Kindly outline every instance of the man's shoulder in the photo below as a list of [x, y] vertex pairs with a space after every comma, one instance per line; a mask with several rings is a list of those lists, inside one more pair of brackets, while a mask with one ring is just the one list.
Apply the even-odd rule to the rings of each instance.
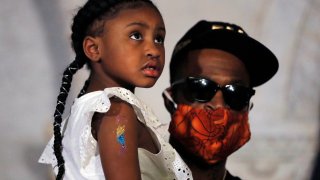
[[236, 176], [233, 176], [232, 173], [231, 175], [229, 171], [227, 171], [226, 174], [225, 180], [240, 180], [242, 179]]

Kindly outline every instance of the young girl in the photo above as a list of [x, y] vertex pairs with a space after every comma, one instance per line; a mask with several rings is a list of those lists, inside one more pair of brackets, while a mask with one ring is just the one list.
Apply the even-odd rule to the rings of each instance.
[[[132, 179], [191, 179], [191, 173], [174, 149], [164, 140], [158, 130], [161, 125], [149, 108], [144, 104], [133, 94], [136, 87], [152, 87], [156, 82], [162, 72], [164, 64], [164, 46], [165, 28], [161, 14], [152, 2], [148, 0], [89, 0], [75, 15], [72, 27], [72, 44], [76, 55], [75, 59], [64, 72], [61, 86], [54, 115], [54, 136], [48, 144], [39, 161], [43, 163], [52, 164], [57, 179]], [[78, 98], [74, 101], [69, 118], [62, 123], [62, 116], [73, 75], [86, 64], [91, 70], [90, 77], [86, 82]]]

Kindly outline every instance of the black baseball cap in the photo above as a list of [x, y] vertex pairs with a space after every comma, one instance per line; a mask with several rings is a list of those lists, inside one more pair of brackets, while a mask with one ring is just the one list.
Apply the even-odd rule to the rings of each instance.
[[223, 22], [212, 22], [201, 20], [190, 29], [187, 32], [178, 42], [175, 47], [171, 58], [170, 71], [172, 74], [177, 63], [184, 60], [185, 54], [192, 50], [208, 48], [219, 49], [231, 53], [240, 59], [245, 65], [249, 73], [251, 86], [255, 87], [263, 84], [272, 78], [277, 72], [279, 65], [277, 58], [268, 48], [256, 40], [249, 36], [247, 34], [242, 28], [234, 24]]

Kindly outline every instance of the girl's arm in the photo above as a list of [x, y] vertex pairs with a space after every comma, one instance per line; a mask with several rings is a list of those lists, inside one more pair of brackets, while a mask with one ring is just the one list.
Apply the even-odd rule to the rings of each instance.
[[97, 139], [102, 165], [106, 179], [110, 180], [119, 179], [130, 179], [132, 180], [141, 179], [138, 157], [138, 121], [135, 113], [131, 105], [117, 98], [111, 98], [111, 106], [108, 112], [103, 114], [96, 112], [92, 120], [92, 131], [93, 135]]

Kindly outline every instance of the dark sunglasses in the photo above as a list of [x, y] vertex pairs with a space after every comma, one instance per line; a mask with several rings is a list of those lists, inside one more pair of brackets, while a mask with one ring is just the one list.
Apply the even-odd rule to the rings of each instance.
[[173, 91], [177, 85], [182, 85], [185, 98], [193, 102], [195, 101], [203, 103], [208, 102], [212, 99], [218, 90], [222, 90], [223, 97], [225, 102], [231, 109], [239, 111], [245, 107], [249, 105], [250, 98], [255, 94], [255, 90], [251, 88], [239, 85], [226, 85], [222, 87], [213, 81], [204, 78], [198, 77], [187, 77], [187, 78], [176, 81], [172, 84]]

